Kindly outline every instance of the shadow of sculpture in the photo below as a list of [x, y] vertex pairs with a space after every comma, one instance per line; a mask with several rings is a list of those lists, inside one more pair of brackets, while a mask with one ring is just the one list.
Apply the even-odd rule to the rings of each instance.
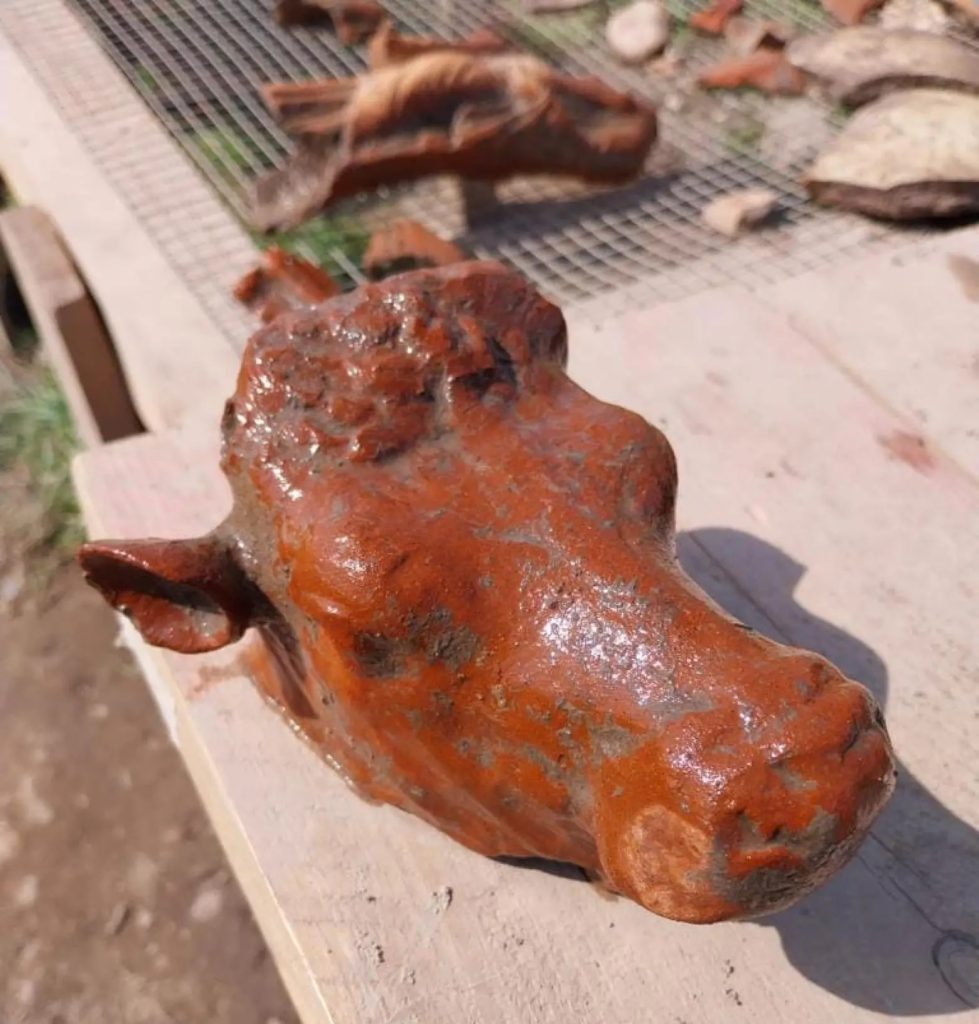
[[[979, 1005], [979, 832], [948, 809], [900, 764], [897, 790], [852, 864], [797, 906], [755, 924], [777, 928], [788, 960], [811, 981], [856, 1005], [895, 1016], [958, 1013]], [[887, 666], [872, 648], [842, 629], [805, 610], [793, 596], [806, 568], [772, 545], [746, 533], [728, 529], [702, 529], [679, 535], [680, 559], [689, 575], [716, 601], [742, 621], [777, 640], [816, 651], [835, 663], [846, 675], [866, 685], [886, 710], [889, 683]], [[975, 766], [963, 766], [963, 771], [975, 773]]]

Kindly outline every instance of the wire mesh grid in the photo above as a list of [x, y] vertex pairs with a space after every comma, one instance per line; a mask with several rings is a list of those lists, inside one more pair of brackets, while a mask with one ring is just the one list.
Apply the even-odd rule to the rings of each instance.
[[[530, 16], [520, 0], [386, 0], [384, 7], [403, 31], [453, 38], [489, 24], [523, 48], [572, 73], [596, 74], [613, 85], [650, 99], [660, 110], [661, 138], [641, 178], [629, 187], [601, 190], [549, 179], [520, 179], [497, 187], [493, 201], [481, 207], [470, 189], [464, 204], [457, 184], [443, 178], [378, 192], [346, 203], [273, 240], [321, 262], [348, 282], [360, 280], [359, 260], [371, 226], [399, 212], [457, 240], [473, 255], [507, 261], [563, 302], [610, 295], [638, 281], [651, 299], [676, 297], [733, 279], [752, 285], [836, 261], [845, 251], [900, 237], [902, 233], [808, 204], [798, 183], [799, 172], [836, 130], [838, 112], [812, 98], [777, 98], [743, 93], [709, 93], [692, 85], [698, 69], [717, 57], [722, 44], [691, 35], [683, 26], [697, 0], [669, 0], [674, 22], [672, 49], [681, 64], [671, 75], [658, 65], [630, 69], [614, 62], [604, 43], [603, 24], [615, 0], [598, 0], [578, 11]], [[268, 0], [70, 0], [100, 44], [229, 207], [246, 223], [250, 189], [255, 178], [284, 160], [290, 144], [262, 104], [257, 91], [262, 82], [357, 74], [365, 68], [363, 50], [342, 45], [329, 30], [282, 29], [274, 24]], [[780, 196], [778, 225], [747, 240], [732, 242], [709, 231], [699, 219], [702, 207], [717, 195], [754, 186], [771, 188]], [[824, 22], [817, 0], [748, 0], [749, 14], [791, 20], [805, 30]]]

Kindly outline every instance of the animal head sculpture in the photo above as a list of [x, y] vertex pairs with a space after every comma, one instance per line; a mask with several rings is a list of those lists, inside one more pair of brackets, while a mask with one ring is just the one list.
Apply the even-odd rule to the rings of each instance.
[[674, 552], [675, 459], [665, 435], [635, 414], [595, 399], [565, 376], [566, 332], [562, 314], [519, 276], [494, 263], [465, 263], [402, 275], [279, 317], [252, 337], [224, 421], [223, 468], [234, 490], [234, 511], [210, 536], [190, 541], [102, 541], [85, 545], [79, 557], [89, 580], [154, 643], [185, 652], [213, 650], [236, 639], [250, 624], [259, 627], [281, 666], [263, 680], [269, 693], [361, 795], [413, 812], [480, 853], [570, 860], [658, 914], [697, 923], [765, 913], [795, 901], [849, 859], [893, 787], [893, 762], [880, 711], [869, 694], [816, 655], [778, 645], [730, 619], [681, 573]]
[[257, 181], [252, 212], [257, 227], [267, 230], [293, 227], [335, 200], [380, 186], [444, 173], [474, 179], [497, 180], [523, 174], [569, 175], [596, 182], [621, 182], [638, 175], [656, 136], [656, 118], [652, 108], [593, 79], [560, 74], [532, 56], [517, 54], [485, 54], [445, 50], [426, 54], [349, 79], [269, 84], [262, 89], [263, 98], [286, 131], [300, 139], [286, 166]]

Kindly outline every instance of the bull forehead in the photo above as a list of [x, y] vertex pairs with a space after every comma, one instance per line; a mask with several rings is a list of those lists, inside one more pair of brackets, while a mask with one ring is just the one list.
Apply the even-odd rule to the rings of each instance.
[[676, 476], [673, 455], [663, 435], [635, 415], [592, 399], [560, 374], [546, 391], [523, 395], [502, 409], [476, 403], [455, 430], [384, 461], [339, 464], [316, 453], [305, 460], [271, 459], [251, 467], [250, 482], [275, 523], [283, 558], [305, 560], [334, 580], [349, 575], [349, 589], [364, 587], [368, 606], [375, 602], [370, 580], [385, 577], [391, 565], [411, 559], [430, 562], [439, 589], [471, 588], [493, 563], [522, 567], [524, 587], [540, 579], [551, 585], [563, 572], [623, 584], [644, 574], [643, 564], [669, 550]]

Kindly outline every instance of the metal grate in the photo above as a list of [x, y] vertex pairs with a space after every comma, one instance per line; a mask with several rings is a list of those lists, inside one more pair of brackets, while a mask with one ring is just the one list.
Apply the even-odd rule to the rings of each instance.
[[[698, 69], [716, 57], [721, 45], [676, 28], [674, 46], [684, 57], [684, 69], [671, 77], [649, 68], [627, 69], [613, 62], [604, 46], [602, 28], [610, 4], [601, 0], [579, 11], [530, 17], [523, 13], [521, 0], [386, 0], [385, 7], [404, 31], [453, 37], [490, 24], [522, 47], [571, 72], [597, 74], [611, 84], [651, 99], [661, 111], [661, 139], [642, 178], [631, 186], [610, 190], [587, 189], [555, 180], [524, 179], [497, 188], [502, 203], [482, 225], [466, 226], [457, 184], [447, 180], [428, 181], [359, 198], [275, 240], [324, 263], [348, 281], [359, 280], [358, 260], [370, 226], [398, 210], [457, 240], [474, 255], [501, 259], [521, 270], [561, 301], [581, 300], [623, 289], [636, 301], [636, 281], [650, 298], [672, 298], [734, 279], [754, 284], [836, 261], [845, 250], [865, 246], [898, 234], [854, 217], [818, 210], [806, 202], [797, 181], [799, 173], [835, 130], [836, 112], [812, 99], [780, 99], [745, 93], [708, 93], [691, 85]], [[289, 144], [257, 97], [257, 87], [264, 81], [352, 75], [365, 67], [361, 50], [341, 45], [329, 31], [278, 29], [263, 0], [71, 0], [102, 47], [228, 205], [244, 221], [252, 179], [283, 159]], [[712, 234], [698, 219], [702, 206], [716, 195], [751, 186], [768, 186], [780, 195], [781, 220], [777, 226], [736, 244]], [[749, 14], [790, 19], [808, 30], [823, 23], [817, 0], [749, 0]], [[679, 27], [696, 2], [669, 0]]]

